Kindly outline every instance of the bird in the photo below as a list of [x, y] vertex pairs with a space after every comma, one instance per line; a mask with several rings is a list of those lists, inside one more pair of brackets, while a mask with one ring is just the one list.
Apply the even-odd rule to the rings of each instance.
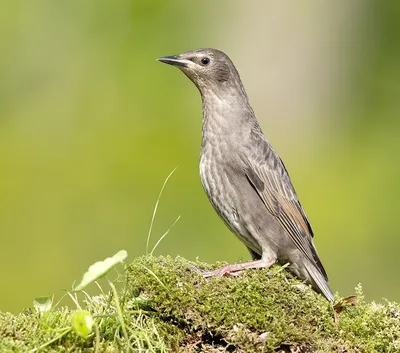
[[238, 71], [229, 57], [221, 50], [210, 48], [201, 48], [176, 55], [159, 57], [157, 61], [179, 68], [194, 84], [199, 90], [202, 101], [202, 134], [199, 169], [201, 181], [206, 194], [214, 209], [227, 226], [248, 248], [253, 261], [227, 265], [214, 271], [203, 272], [205, 276], [235, 275], [245, 269], [256, 268], [267, 268], [276, 263], [283, 265], [289, 263], [289, 269], [295, 276], [309, 284], [317, 292], [321, 294], [330, 302], [334, 303], [334, 297], [328, 282], [328, 277], [315, 248], [313, 239], [314, 235], [311, 225], [295, 191], [285, 165], [264, 134], [252, 108]]

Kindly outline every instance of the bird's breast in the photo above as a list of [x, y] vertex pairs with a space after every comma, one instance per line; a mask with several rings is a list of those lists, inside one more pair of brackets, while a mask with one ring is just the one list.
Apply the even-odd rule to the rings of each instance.
[[237, 187], [234, 182], [235, 176], [235, 162], [232, 156], [233, 151], [229, 151], [229, 143], [220, 140], [220, 143], [214, 144], [207, 143], [202, 146], [199, 169], [200, 169], [200, 176], [203, 187], [211, 203], [214, 207], [219, 215], [227, 222], [231, 224], [237, 222], [237, 217], [235, 205], [237, 204]]
[[241, 143], [239, 136], [243, 135], [243, 130], [238, 128], [221, 112], [216, 111], [212, 114], [204, 114], [203, 119], [203, 129], [200, 159], [200, 174], [204, 189], [213, 204], [217, 203], [227, 195], [228, 199], [223, 201], [231, 201], [231, 194], [235, 194], [235, 187], [232, 180], [236, 173], [234, 172], [241, 170], [239, 157], [240, 153]]
[[[242, 169], [236, 160], [231, 156], [235, 154], [231, 149], [230, 154], [222, 148], [216, 149], [210, 145], [206, 145], [202, 150], [200, 161], [200, 175], [202, 184], [206, 194], [210, 202], [218, 214], [230, 230], [243, 242], [250, 248], [257, 253], [261, 253], [261, 247], [260, 243], [253, 235], [248, 232], [243, 217], [243, 192], [247, 185]], [[225, 151], [229, 156], [224, 154]]]

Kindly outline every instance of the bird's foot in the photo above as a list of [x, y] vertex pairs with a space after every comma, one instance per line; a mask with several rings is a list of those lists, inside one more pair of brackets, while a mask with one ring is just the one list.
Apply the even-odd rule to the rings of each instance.
[[211, 277], [221, 277], [225, 275], [228, 276], [236, 276], [243, 272], [243, 270], [247, 269], [260, 268], [268, 268], [276, 262], [275, 260], [254, 260], [256, 261], [251, 261], [243, 263], [226, 265], [218, 269], [211, 271], [204, 271], [199, 269], [193, 265], [191, 265], [192, 269], [196, 271], [199, 274], [206, 278]]

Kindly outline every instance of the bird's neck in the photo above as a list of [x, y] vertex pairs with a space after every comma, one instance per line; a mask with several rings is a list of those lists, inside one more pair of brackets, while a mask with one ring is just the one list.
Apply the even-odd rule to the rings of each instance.
[[229, 138], [234, 135], [237, 137], [237, 133], [248, 129], [255, 121], [254, 113], [248, 101], [247, 95], [244, 90], [242, 91], [236, 88], [224, 91], [219, 91], [207, 90], [201, 92], [203, 111], [203, 145], [207, 142], [208, 138], [212, 136], [220, 140]]

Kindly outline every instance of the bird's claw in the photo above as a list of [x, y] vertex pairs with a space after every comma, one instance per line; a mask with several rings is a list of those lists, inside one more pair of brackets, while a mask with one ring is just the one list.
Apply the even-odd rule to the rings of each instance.
[[198, 269], [195, 265], [190, 264], [190, 267], [196, 272], [206, 278], [213, 277], [233, 276], [237, 276], [241, 274], [245, 269], [256, 268], [266, 268], [272, 265], [275, 261], [256, 260], [250, 262], [235, 264], [229, 264], [222, 267], [218, 269], [210, 271], [206, 271]]
[[240, 275], [243, 271], [243, 269], [232, 268], [232, 265], [227, 265], [218, 269], [209, 271], [202, 270], [191, 264], [190, 263], [190, 268], [200, 275], [204, 277], [205, 278], [215, 277], [232, 276], [236, 276]]

